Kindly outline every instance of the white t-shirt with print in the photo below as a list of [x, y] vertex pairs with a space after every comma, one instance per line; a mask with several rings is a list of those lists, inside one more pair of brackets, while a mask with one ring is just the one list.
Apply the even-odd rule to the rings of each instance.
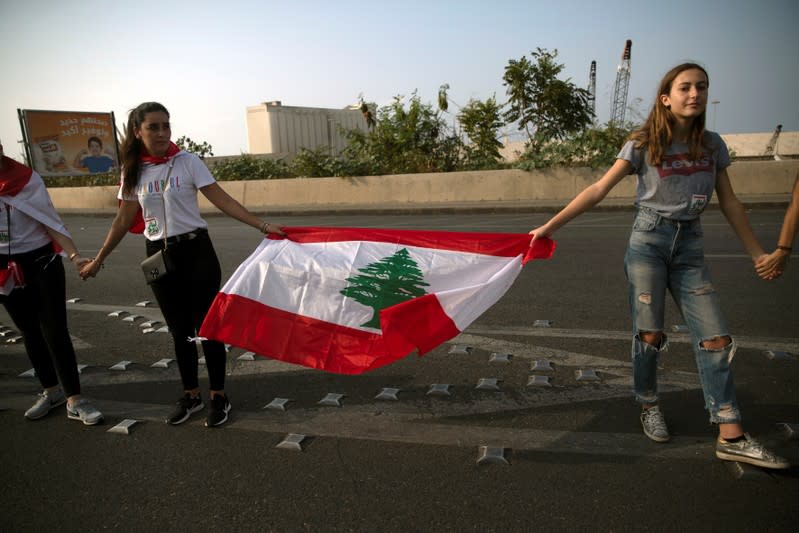
[[137, 200], [141, 206], [144, 220], [144, 237], [153, 241], [189, 232], [199, 228], [207, 228], [207, 224], [200, 216], [197, 194], [200, 188], [215, 183], [215, 180], [202, 160], [194, 154], [181, 151], [167, 163], [155, 165], [151, 164], [143, 164], [138, 182], [132, 194], [124, 194], [121, 186], [117, 198], [124, 200]]

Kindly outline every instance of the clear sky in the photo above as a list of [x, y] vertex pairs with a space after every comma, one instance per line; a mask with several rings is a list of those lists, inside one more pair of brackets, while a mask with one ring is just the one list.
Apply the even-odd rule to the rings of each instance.
[[9, 156], [22, 154], [17, 108], [114, 112], [120, 130], [130, 109], [144, 101], [158, 100], [172, 112], [173, 140], [183, 135], [212, 144], [216, 156], [247, 152], [246, 107], [278, 99], [285, 105], [340, 108], [357, 102], [359, 95], [384, 106], [396, 95], [410, 95], [415, 89], [425, 103], [435, 103], [439, 85], [450, 84], [451, 112], [471, 98], [484, 100], [495, 94], [499, 102], [507, 101], [501, 76], [510, 59], [519, 59], [539, 47], [557, 51], [566, 76], [579, 86], [587, 87], [591, 60], [597, 61], [597, 112], [600, 123], [608, 120], [616, 73], [626, 39], [633, 40], [628, 104], [647, 114], [661, 75], [675, 64], [691, 59], [704, 65], [710, 73], [710, 99], [720, 101], [709, 110], [708, 123], [722, 133], [771, 132], [780, 122], [786, 131], [799, 131], [798, 0], [493, 0], [359, 1], [353, 0], [219, 1], [0, 0], [0, 137]]

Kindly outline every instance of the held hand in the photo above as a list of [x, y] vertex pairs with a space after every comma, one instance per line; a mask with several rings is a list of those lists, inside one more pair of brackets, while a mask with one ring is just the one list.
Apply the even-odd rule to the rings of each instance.
[[91, 260], [91, 259], [79, 256], [76, 256], [72, 261], [78, 271], [79, 275], [84, 266], [92, 261]]
[[95, 277], [102, 265], [95, 260], [92, 259], [83, 264], [80, 270], [79, 275], [84, 281], [91, 277]]
[[550, 236], [550, 232], [545, 229], [545, 226], [541, 226], [534, 229], [529, 232], [532, 237], [530, 244], [531, 248], [537, 240], [541, 238], [548, 237]]
[[782, 275], [788, 260], [788, 254], [781, 250], [777, 249], [770, 254], [765, 254], [757, 258], [755, 265], [755, 270], [760, 277], [765, 280], [773, 280]]
[[261, 228], [262, 233], [267, 234], [271, 234], [269, 233], [285, 236], [286, 234], [280, 226], [274, 224], [268, 223], [264, 223]]

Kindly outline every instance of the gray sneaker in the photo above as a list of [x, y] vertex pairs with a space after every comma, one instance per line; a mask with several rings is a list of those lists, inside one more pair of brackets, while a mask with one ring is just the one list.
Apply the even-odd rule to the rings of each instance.
[[656, 405], [642, 411], [640, 418], [644, 433], [647, 437], [656, 442], [666, 442], [670, 440], [670, 437], [664, 416], [657, 405]]
[[102, 413], [93, 406], [91, 404], [87, 398], [80, 398], [71, 406], [67, 405], [67, 415], [69, 419], [78, 420], [82, 421], [86, 425], [94, 425], [102, 421], [103, 417]]
[[777, 469], [786, 469], [790, 467], [790, 463], [785, 459], [774, 454], [747, 433], [745, 433], [744, 438], [737, 442], [729, 442], [719, 437], [716, 444], [716, 455], [719, 459], [747, 463], [764, 468]]
[[24, 416], [30, 420], [37, 420], [47, 415], [53, 408], [61, 405], [66, 402], [66, 397], [60, 388], [56, 392], [50, 393], [46, 390], [39, 394], [36, 402], [25, 412]]

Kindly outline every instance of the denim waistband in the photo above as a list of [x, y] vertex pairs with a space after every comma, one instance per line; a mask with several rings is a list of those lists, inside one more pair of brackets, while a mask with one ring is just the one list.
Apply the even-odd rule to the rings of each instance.
[[699, 217], [688, 220], [678, 220], [665, 217], [659, 214], [654, 210], [650, 208], [641, 206], [637, 208], [639, 213], [644, 213], [649, 216], [655, 218], [655, 225], [662, 224], [681, 227], [691, 227], [700, 224], [701, 222]]

